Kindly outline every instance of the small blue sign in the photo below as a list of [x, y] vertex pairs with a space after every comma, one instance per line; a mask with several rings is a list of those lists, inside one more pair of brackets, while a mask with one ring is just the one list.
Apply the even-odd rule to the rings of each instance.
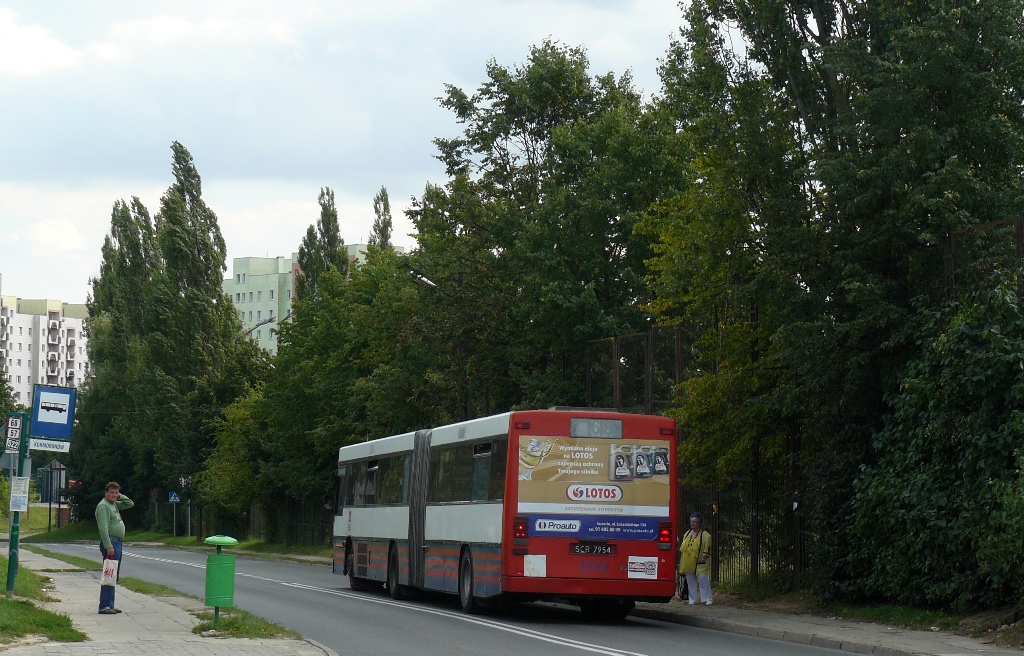
[[43, 385], [36, 384], [34, 388], [34, 396], [32, 417], [29, 436], [31, 437], [71, 441], [72, 431], [74, 420], [76, 393], [74, 388]]
[[172, 491], [169, 494], [169, 503], [174, 504], [180, 504], [180, 497], [176, 492]]

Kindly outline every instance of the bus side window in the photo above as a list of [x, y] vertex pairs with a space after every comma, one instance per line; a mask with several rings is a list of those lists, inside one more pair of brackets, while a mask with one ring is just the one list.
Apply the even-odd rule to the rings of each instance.
[[365, 505], [366, 475], [366, 462], [349, 464], [351, 470], [348, 477], [348, 484], [349, 488], [346, 494], [347, 501], [346, 505]]
[[347, 466], [344, 465], [339, 467], [337, 471], [338, 479], [335, 502], [335, 513], [340, 514], [342, 513], [346, 500], [347, 478]]
[[403, 476], [402, 483], [402, 492], [401, 503], [408, 504], [410, 495], [410, 488], [412, 465], [412, 454], [406, 454], [404, 457]]
[[366, 462], [366, 474], [364, 490], [364, 505], [375, 505], [378, 503], [376, 493], [378, 486], [378, 475], [380, 461], [374, 461]]
[[404, 456], [394, 456], [386, 459], [381, 459], [377, 476], [379, 483], [377, 494], [377, 504], [394, 504], [402, 502], [404, 463], [400, 460]]
[[471, 499], [471, 489], [474, 461], [473, 453], [474, 445], [460, 445], [453, 450], [455, 459], [454, 466], [453, 480], [452, 501], [467, 501]]
[[453, 500], [454, 449], [448, 448], [446, 449], [437, 449], [431, 453], [431, 477], [429, 501], [434, 502], [447, 502]]
[[489, 477], [489, 482], [487, 498], [491, 500], [502, 500], [504, 495], [507, 454], [507, 445], [508, 441], [507, 438], [495, 440], [492, 447], [491, 462]]
[[492, 443], [487, 443], [473, 445], [472, 472], [470, 495], [470, 501], [484, 501], [488, 499], [490, 470], [492, 466]]

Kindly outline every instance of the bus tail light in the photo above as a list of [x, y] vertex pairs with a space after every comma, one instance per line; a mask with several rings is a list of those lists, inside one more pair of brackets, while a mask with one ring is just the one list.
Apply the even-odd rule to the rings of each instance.
[[658, 527], [658, 549], [663, 550], [672, 549], [672, 526], [671, 522], [659, 522]]
[[676, 432], [674, 428], [663, 427], [659, 429], [660, 435], [667, 436], [675, 435]]
[[531, 428], [530, 422], [523, 421], [514, 422], [515, 429], [520, 430], [527, 430]]
[[513, 543], [517, 545], [525, 545], [529, 536], [529, 532], [528, 528], [529, 524], [529, 519], [526, 517], [518, 516], [513, 519]]

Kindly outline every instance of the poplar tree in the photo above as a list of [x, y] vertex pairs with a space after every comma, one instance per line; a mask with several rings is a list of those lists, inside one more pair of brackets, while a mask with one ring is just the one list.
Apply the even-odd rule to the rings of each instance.
[[373, 206], [375, 217], [370, 236], [368, 240], [368, 245], [375, 246], [382, 249], [390, 248], [391, 244], [391, 236], [393, 223], [390, 204], [388, 194], [386, 187], [382, 186], [380, 190], [374, 197], [373, 202]]

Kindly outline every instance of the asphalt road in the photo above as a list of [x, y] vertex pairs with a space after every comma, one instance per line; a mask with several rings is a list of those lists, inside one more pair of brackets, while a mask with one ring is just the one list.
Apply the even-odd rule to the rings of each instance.
[[[343, 654], [422, 654], [443, 656], [525, 654], [543, 656], [559, 654], [588, 653], [615, 656], [695, 656], [729, 654], [736, 656], [822, 656], [840, 653], [831, 650], [766, 640], [631, 617], [618, 626], [587, 623], [576, 608], [551, 604], [521, 604], [491, 615], [469, 616], [462, 613], [454, 596], [431, 595], [409, 601], [393, 601], [385, 592], [352, 592], [348, 587], [347, 578], [332, 574], [328, 566], [237, 557], [235, 601], [237, 606], [288, 627]], [[125, 546], [121, 574], [168, 586], [194, 596], [204, 596], [206, 554], [182, 550]], [[73, 544], [41, 544], [48, 550], [89, 558], [99, 558], [96, 546]]]

